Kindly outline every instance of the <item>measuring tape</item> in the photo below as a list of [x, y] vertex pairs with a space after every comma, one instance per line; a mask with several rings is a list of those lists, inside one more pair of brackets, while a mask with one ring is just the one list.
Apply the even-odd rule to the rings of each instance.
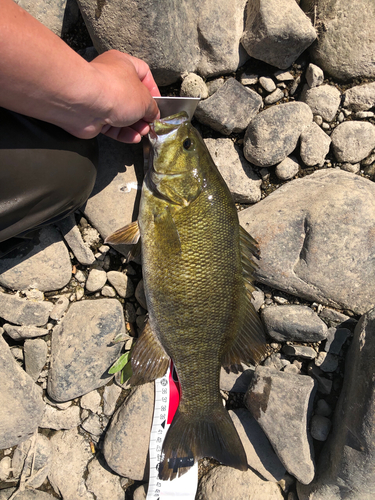
[[178, 406], [180, 397], [180, 388], [176, 372], [171, 361], [170, 366], [163, 377], [155, 380], [155, 399], [154, 412], [150, 440], [149, 452], [150, 460], [150, 473], [147, 497], [146, 500], [160, 500], [168, 498], [183, 498], [186, 500], [194, 500], [196, 494], [198, 482], [198, 461], [183, 475], [172, 480], [165, 481], [160, 479], [158, 472], [162, 457], [162, 447], [164, 439]]

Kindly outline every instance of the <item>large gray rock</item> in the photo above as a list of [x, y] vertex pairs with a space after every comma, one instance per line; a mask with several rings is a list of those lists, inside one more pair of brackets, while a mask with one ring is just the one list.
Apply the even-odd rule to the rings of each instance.
[[46, 324], [48, 320], [49, 314], [53, 306], [52, 303], [44, 301], [33, 301], [25, 299], [22, 299], [15, 295], [7, 294], [0, 292], [0, 317], [18, 325], [23, 325], [42, 326]]
[[296, 179], [281, 187], [256, 205], [240, 212], [239, 217], [241, 225], [258, 241], [260, 248], [258, 279], [262, 282], [292, 294], [335, 307], [349, 309], [359, 313], [364, 313], [375, 304], [374, 288], [375, 278], [375, 268], [373, 257], [375, 250], [375, 241], [372, 237], [375, 220], [375, 186], [371, 181], [338, 169], [318, 171], [301, 179]]
[[372, 123], [366, 122], [347, 121], [337, 126], [331, 136], [333, 151], [338, 161], [354, 163], [358, 162], [367, 157], [371, 152], [375, 146], [375, 127]]
[[316, 33], [310, 21], [297, 4], [295, 0], [255, 0], [247, 3], [245, 32], [242, 37], [241, 42], [250, 56], [282, 69], [287, 69], [298, 57], [303, 51], [313, 43], [316, 38]]
[[24, 350], [25, 368], [26, 372], [35, 382], [38, 378], [40, 373], [46, 362], [47, 356], [47, 343], [43, 339], [38, 338], [34, 339], [27, 339], [24, 344]]
[[299, 500], [372, 500], [375, 496], [375, 414], [374, 410], [375, 398], [375, 310], [373, 309], [362, 317], [356, 327], [352, 344], [346, 359], [344, 383], [339, 401], [336, 407], [331, 435], [320, 456], [316, 478], [313, 483], [307, 486], [298, 485]]
[[308, 166], [314, 166], [316, 165], [323, 166], [325, 158], [329, 151], [331, 142], [330, 138], [314, 121], [301, 135], [300, 152], [303, 162]]
[[51, 437], [51, 443], [53, 451], [53, 458], [48, 478], [55, 491], [62, 495], [64, 500], [94, 500], [94, 496], [87, 490], [83, 476], [86, 470], [88, 462], [93, 458], [89, 443], [78, 432], [76, 428], [68, 431], [59, 431]]
[[346, 81], [359, 77], [375, 77], [375, 39], [373, 27], [375, 22], [375, 3], [371, 0], [301, 0], [301, 7], [313, 21], [319, 34], [318, 40], [310, 49], [311, 57], [316, 64], [333, 77]]
[[136, 388], [114, 415], [111, 421], [109, 428], [106, 433], [103, 452], [106, 461], [110, 468], [119, 474], [134, 480], [141, 481], [147, 479], [148, 475], [146, 468], [152, 419], [154, 404], [154, 383], [149, 383]]
[[235, 202], [250, 203], [255, 203], [261, 200], [261, 187], [262, 181], [253, 170], [251, 166], [244, 157], [241, 149], [233, 143], [232, 139], [222, 138], [217, 139], [205, 139], [205, 143], [210, 153], [212, 158], [219, 170], [229, 188]]
[[95, 495], [96, 500], [125, 500], [125, 492], [120, 483], [120, 477], [109, 470], [103, 459], [99, 460], [96, 458], [90, 462], [88, 468], [88, 476], [86, 480], [86, 484], [89, 491]]
[[250, 387], [245, 396], [245, 403], [266, 434], [279, 458], [289, 473], [293, 475], [303, 484], [308, 484], [313, 480], [315, 470], [311, 440], [307, 432], [309, 420], [311, 416], [314, 396], [314, 380], [307, 376], [281, 372], [268, 367], [258, 366]]
[[[141, 145], [127, 145], [103, 136], [99, 136], [99, 162], [97, 179], [93, 190], [84, 208], [84, 214], [99, 232], [103, 239], [122, 227], [128, 224], [137, 218], [141, 187], [143, 178], [143, 157]], [[120, 245], [115, 248], [126, 256], [132, 246]]]
[[239, 44], [243, 29], [245, 0], [237, 0], [230, 2], [223, 0], [170, 0], [160, 3], [153, 0], [140, 0], [136, 2], [119, 0], [98, 4], [89, 0], [79, 0], [82, 13], [95, 46], [100, 53], [109, 49], [118, 49], [143, 59], [150, 65], [158, 85], [167, 85], [176, 81], [184, 72], [195, 72], [204, 77], [233, 72], [248, 58]]
[[0, 335], [0, 378], [1, 382], [0, 401], [0, 449], [8, 448], [16, 445], [24, 441], [36, 431], [41, 421], [45, 407], [39, 387], [35, 385], [31, 378], [24, 371], [15, 360], [11, 352], [9, 346]]
[[0, 259], [0, 284], [10, 289], [17, 290], [22, 290], [30, 288], [36, 288], [41, 291], [48, 291], [61, 289], [70, 281], [72, 274], [72, 268], [68, 250], [62, 240], [61, 236], [57, 230], [50, 226], [39, 231], [38, 240], [36, 243], [27, 240], [20, 248], [11, 252], [4, 257]]
[[258, 166], [266, 167], [274, 165], [285, 159], [295, 148], [302, 132], [312, 123], [313, 115], [308, 105], [301, 102], [291, 102], [268, 108], [257, 115], [250, 123], [247, 129], [244, 139], [244, 156], [251, 162]]
[[76, 0], [15, 0], [17, 4], [30, 13], [34, 17], [41, 22], [57, 35], [60, 36], [69, 30], [78, 21], [79, 9]]
[[219, 466], [209, 471], [202, 479], [199, 485], [196, 500], [245, 500], [278, 500], [282, 500], [283, 496], [279, 487], [276, 483], [263, 480], [250, 469], [244, 472], [238, 470], [230, 467], [223, 466]]
[[281, 342], [289, 341], [312, 342], [318, 342], [326, 338], [328, 334], [328, 329], [326, 325], [312, 309], [306, 306], [292, 305], [284, 305], [273, 307], [267, 307], [262, 310], [262, 318], [267, 329], [268, 334], [274, 339]]
[[12, 461], [13, 477], [20, 478], [23, 471], [26, 472], [26, 488], [37, 488], [41, 486], [45, 480], [49, 472], [52, 460], [52, 448], [49, 439], [45, 436], [41, 434], [35, 434], [37, 435], [18, 445], [13, 455]]
[[107, 373], [109, 368], [119, 356], [123, 343], [111, 344], [117, 335], [125, 334], [125, 328], [122, 307], [119, 301], [115, 299], [101, 299], [96, 300], [73, 303], [59, 325], [54, 328], [52, 336], [51, 359], [51, 364], [48, 381], [48, 393], [51, 398], [59, 402], [71, 400], [106, 384], [113, 376]]
[[238, 133], [244, 130], [248, 126], [250, 121], [258, 112], [262, 105], [262, 98], [254, 91], [244, 86], [233, 78], [229, 78], [212, 96], [205, 100], [199, 102], [195, 115], [198, 120], [223, 134], [228, 135], [233, 132]]

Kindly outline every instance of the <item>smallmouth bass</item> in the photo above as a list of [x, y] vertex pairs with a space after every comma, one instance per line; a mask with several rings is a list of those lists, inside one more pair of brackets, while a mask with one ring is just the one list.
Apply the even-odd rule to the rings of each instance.
[[166, 480], [182, 474], [188, 469], [175, 467], [177, 459], [187, 457], [196, 459], [211, 457], [224, 464], [245, 471], [248, 467], [245, 451], [229, 415], [223, 406], [219, 390], [220, 366], [229, 368], [243, 363], [258, 363], [265, 354], [266, 346], [262, 324], [250, 300], [253, 289], [254, 256], [257, 252], [257, 244], [246, 231], [239, 226], [237, 211], [228, 188], [217, 169], [200, 135], [189, 121], [186, 113], [182, 112], [151, 124], [150, 138], [153, 154], [152, 164], [144, 179], [138, 220], [114, 233], [105, 241], [113, 244], [126, 243], [141, 243], [144, 286], [148, 309], [148, 320], [131, 354], [132, 377], [129, 384], [136, 385], [146, 383], [164, 375], [172, 358], [182, 387], [180, 403], [163, 444], [164, 461], [159, 471], [160, 478]]

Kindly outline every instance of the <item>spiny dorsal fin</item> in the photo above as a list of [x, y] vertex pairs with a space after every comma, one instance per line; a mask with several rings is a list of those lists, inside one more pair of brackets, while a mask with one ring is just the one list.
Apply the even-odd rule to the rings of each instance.
[[131, 223], [116, 231], [105, 239], [105, 243], [113, 244], [117, 245], [122, 244], [136, 244], [140, 237], [140, 233], [139, 229], [138, 220]]
[[131, 358], [132, 376], [129, 381], [130, 385], [140, 385], [154, 380], [163, 376], [165, 373], [169, 365], [170, 358], [165, 352], [159, 340], [152, 330], [149, 321], [147, 321], [143, 330], [132, 351]]

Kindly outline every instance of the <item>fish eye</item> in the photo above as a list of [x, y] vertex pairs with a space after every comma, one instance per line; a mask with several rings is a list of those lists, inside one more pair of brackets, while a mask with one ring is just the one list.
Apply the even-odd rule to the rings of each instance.
[[186, 138], [183, 143], [183, 147], [185, 150], [189, 150], [191, 148], [192, 144], [192, 142], [190, 138]]

